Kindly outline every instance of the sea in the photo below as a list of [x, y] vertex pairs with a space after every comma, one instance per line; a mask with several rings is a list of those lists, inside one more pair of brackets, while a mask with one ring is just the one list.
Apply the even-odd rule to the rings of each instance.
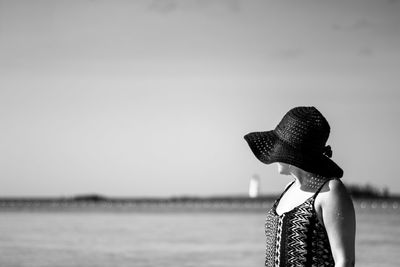
[[[210, 207], [196, 205], [176, 206], [166, 205], [148, 206], [106, 207], [96, 204], [76, 207], [26, 208], [0, 208], [0, 267], [61, 267], [88, 266], [105, 267], [132, 266], [143, 267], [166, 266], [191, 267], [259, 267], [264, 266], [265, 237], [264, 232], [265, 213], [272, 203], [263, 203], [258, 206], [231, 204], [230, 206], [214, 204]], [[400, 208], [397, 202], [361, 202], [355, 202], [357, 221], [356, 250], [356, 266], [369, 267], [400, 267]]]

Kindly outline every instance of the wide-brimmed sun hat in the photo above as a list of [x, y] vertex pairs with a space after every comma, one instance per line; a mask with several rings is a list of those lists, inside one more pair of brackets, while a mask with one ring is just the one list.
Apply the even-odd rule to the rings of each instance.
[[332, 153], [331, 146], [325, 146], [330, 133], [330, 127], [324, 116], [314, 107], [297, 107], [288, 111], [281, 121], [274, 130], [261, 132], [253, 132], [244, 136], [256, 158], [267, 165], [276, 162], [280, 162], [293, 165], [305, 171], [328, 178], [341, 178], [343, 175], [343, 171], [336, 163], [331, 160]]

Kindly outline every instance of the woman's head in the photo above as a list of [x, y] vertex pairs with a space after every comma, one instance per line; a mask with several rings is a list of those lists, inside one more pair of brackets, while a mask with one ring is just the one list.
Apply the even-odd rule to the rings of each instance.
[[332, 154], [330, 146], [326, 146], [326, 142], [329, 136], [330, 131], [330, 127], [324, 116], [314, 107], [296, 107], [287, 112], [281, 121], [274, 130], [263, 132], [255, 132], [247, 134], [245, 138], [256, 157], [264, 163], [268, 164], [276, 162], [293, 165], [308, 172], [318, 174], [327, 177], [342, 177], [343, 171], [330, 158]]

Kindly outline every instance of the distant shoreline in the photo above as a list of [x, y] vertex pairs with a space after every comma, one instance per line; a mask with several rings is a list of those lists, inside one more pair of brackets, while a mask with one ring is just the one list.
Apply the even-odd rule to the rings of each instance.
[[[111, 197], [94, 194], [89, 194], [87, 195], [80, 195], [68, 197], [0, 197], [0, 203], [17, 202], [15, 203], [36, 202], [71, 202], [69, 203], [90, 202], [98, 203], [102, 202], [125, 203], [155, 203], [159, 202], [163, 203], [196, 202], [267, 202], [274, 201], [279, 195], [263, 195], [255, 198], [251, 198], [247, 196], [211, 196], [207, 197], [193, 196], [161, 197]], [[396, 201], [400, 201], [400, 195], [382, 196], [356, 196], [352, 195], [353, 200], [377, 200]]]
[[[36, 203], [56, 202], [69, 203], [89, 202], [96, 203], [104, 202], [115, 203], [169, 203], [202, 202], [233, 202], [237, 203], [244, 202], [268, 202], [273, 201], [278, 198], [279, 194], [262, 194], [257, 197], [253, 198], [243, 194], [233, 195], [219, 195], [203, 196], [187, 195], [163, 197], [120, 197], [110, 196], [94, 193], [86, 193], [69, 196], [0, 196], [0, 203], [25, 203], [29, 202]], [[355, 200], [377, 200], [400, 201], [400, 194], [389, 194], [389, 190], [385, 188], [382, 189], [368, 184], [364, 185], [348, 184], [346, 186], [351, 196]]]
[[[251, 198], [247, 196], [224, 196], [202, 197], [190, 197], [186, 196], [178, 197], [151, 197], [145, 198], [109, 197], [93, 194], [87, 195], [80, 195], [72, 197], [0, 197], [0, 211], [41, 211], [67, 211], [69, 210], [74, 211], [78, 210], [85, 211], [91, 210], [96, 211], [154, 211], [158, 212], [167, 211], [257, 211], [267, 210], [279, 195], [272, 195], [262, 196], [255, 198]], [[353, 197], [355, 207], [362, 209], [376, 208], [400, 210], [400, 196], [392, 196], [390, 197]]]

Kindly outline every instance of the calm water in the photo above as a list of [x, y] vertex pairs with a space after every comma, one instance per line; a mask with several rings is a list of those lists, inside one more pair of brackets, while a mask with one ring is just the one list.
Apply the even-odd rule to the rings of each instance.
[[[10, 267], [61, 266], [144, 266], [194, 266], [198, 267], [205, 266], [241, 266], [263, 266], [264, 250], [264, 231], [263, 226], [265, 214], [261, 212], [165, 212], [161, 213], [151, 212], [85, 212], [81, 211], [72, 212], [44, 212], [14, 211], [0, 212], [0, 266]], [[357, 208], [357, 266], [370, 267], [400, 266], [398, 255], [400, 251], [400, 212], [396, 209], [365, 209]]]

